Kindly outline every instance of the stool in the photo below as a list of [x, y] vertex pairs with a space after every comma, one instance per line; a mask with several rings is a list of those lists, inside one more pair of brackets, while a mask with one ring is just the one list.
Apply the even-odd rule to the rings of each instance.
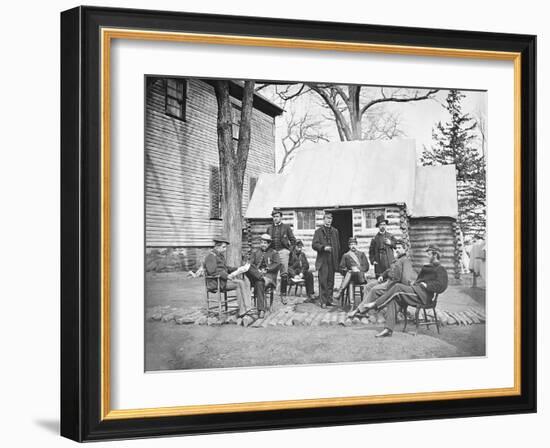
[[[301, 279], [296, 281], [294, 279], [290, 278], [288, 282], [289, 283], [287, 291], [287, 294], [290, 294], [291, 292], [292, 287], [294, 287], [294, 295], [298, 296], [298, 294], [301, 298], [303, 290], [303, 289], [305, 285], [305, 279]], [[298, 287], [299, 289], [299, 294], [298, 291]]]

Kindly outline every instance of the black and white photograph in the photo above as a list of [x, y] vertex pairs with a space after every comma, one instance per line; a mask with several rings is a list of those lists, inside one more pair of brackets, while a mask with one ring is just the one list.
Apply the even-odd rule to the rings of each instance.
[[151, 371], [362, 362], [486, 356], [486, 225], [487, 91], [409, 86], [355, 85], [314, 82], [194, 78], [145, 76], [145, 371]]

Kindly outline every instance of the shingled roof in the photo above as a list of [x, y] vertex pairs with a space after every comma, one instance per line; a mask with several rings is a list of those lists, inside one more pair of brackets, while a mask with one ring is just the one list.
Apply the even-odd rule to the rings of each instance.
[[404, 203], [412, 217], [443, 216], [456, 218], [458, 209], [457, 205], [455, 172], [454, 165], [431, 167], [417, 167], [416, 162], [415, 140], [404, 139], [386, 141], [365, 141], [343, 142], [313, 145], [299, 152], [294, 161], [285, 174], [264, 174], [260, 176], [246, 213], [246, 218], [268, 218], [273, 207], [279, 207], [285, 209], [351, 207]]

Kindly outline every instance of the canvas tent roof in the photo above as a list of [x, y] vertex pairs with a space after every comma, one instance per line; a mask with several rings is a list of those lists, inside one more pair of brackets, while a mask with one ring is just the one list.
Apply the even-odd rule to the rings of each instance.
[[[448, 205], [447, 201], [454, 202], [456, 208], [456, 187], [452, 198], [450, 188], [455, 185], [453, 168], [451, 177], [444, 182], [445, 187], [434, 203], [429, 202], [430, 189], [429, 184], [434, 179], [430, 175], [430, 167], [422, 167], [420, 179], [417, 175], [415, 141], [403, 138], [402, 140], [340, 142], [312, 146], [299, 152], [286, 174], [264, 174], [260, 176], [246, 213], [247, 218], [268, 218], [273, 207], [288, 208], [320, 208], [345, 207], [405, 203], [415, 217], [414, 208], [418, 206], [421, 213], [435, 213], [429, 216], [455, 216], [457, 215], [436, 214], [441, 210], [450, 213], [454, 205]], [[447, 169], [434, 172], [434, 176], [450, 176], [450, 171]], [[421, 187], [422, 197], [414, 198], [417, 187]], [[439, 188], [436, 183], [434, 190]]]
[[458, 212], [455, 165], [443, 165], [441, 166], [418, 166], [416, 169], [416, 182], [414, 202], [411, 215], [413, 217], [450, 217], [457, 218]]

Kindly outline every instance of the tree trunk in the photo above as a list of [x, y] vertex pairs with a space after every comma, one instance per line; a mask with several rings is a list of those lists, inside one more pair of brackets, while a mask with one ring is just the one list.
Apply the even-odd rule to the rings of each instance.
[[242, 248], [242, 191], [238, 185], [236, 173], [231, 176], [225, 176], [222, 183], [223, 187], [222, 206], [222, 216], [224, 232], [231, 244], [227, 248], [226, 258], [228, 265], [236, 267], [241, 266]]
[[351, 134], [352, 140], [362, 140], [362, 124], [361, 126], [362, 115], [360, 109], [360, 92], [361, 86], [350, 85], [349, 88], [348, 103], [348, 107], [350, 119], [350, 123], [352, 131]]
[[230, 243], [227, 250], [226, 257], [228, 265], [237, 267], [241, 265], [242, 245], [242, 195], [244, 175], [246, 168], [251, 136], [251, 126], [254, 86], [254, 81], [246, 81], [243, 93], [241, 118], [239, 132], [239, 141], [234, 149], [232, 115], [228, 81], [216, 81], [215, 89], [218, 106], [217, 126], [219, 163], [222, 189], [221, 212], [223, 227], [223, 231]]

